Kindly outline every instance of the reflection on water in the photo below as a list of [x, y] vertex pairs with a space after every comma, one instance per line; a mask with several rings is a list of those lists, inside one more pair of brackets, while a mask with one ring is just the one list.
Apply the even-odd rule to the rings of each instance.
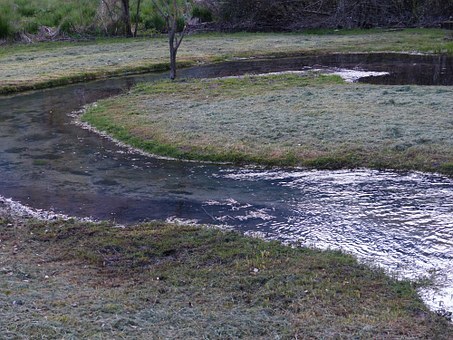
[[[425, 298], [435, 308], [445, 307], [453, 311], [453, 180], [439, 176], [416, 173], [405, 174], [390, 172], [365, 170], [341, 171], [223, 170], [218, 176], [246, 183], [251, 182], [258, 182], [265, 187], [279, 187], [285, 193], [284, 198], [277, 196], [289, 206], [284, 216], [271, 208], [263, 211], [239, 202], [204, 202], [209, 208], [216, 207], [209, 213], [215, 218], [228, 223], [253, 219], [258, 222], [246, 230], [262, 233], [264, 237], [325, 249], [341, 249], [354, 254], [363, 260], [381, 266], [402, 277], [414, 279], [434, 273], [438, 274], [437, 283], [443, 286], [436, 295], [431, 291], [423, 291]], [[231, 210], [241, 210], [242, 215], [232, 216], [223, 211], [215, 215], [219, 205]]]
[[[139, 154], [131, 153], [96, 135], [73, 125], [68, 113], [94, 100], [127, 90], [136, 81], [157, 79], [163, 75], [154, 75], [96, 82], [0, 98], [0, 194], [35, 208], [46, 209], [80, 217], [91, 216], [98, 219], [112, 219], [124, 223], [156, 219], [182, 219], [230, 226], [245, 232], [259, 232], [267, 237], [300, 244], [325, 248], [340, 248], [406, 277], [415, 278], [435, 272], [440, 285], [438, 293], [431, 290], [423, 292], [425, 300], [435, 308], [443, 306], [453, 312], [453, 180], [441, 176], [409, 173], [382, 172], [365, 170], [349, 171], [317, 171], [249, 169], [154, 159]], [[366, 62], [349, 55], [349, 64], [339, 56], [333, 56], [331, 62], [314, 58], [310, 64], [307, 59], [240, 62], [184, 70], [181, 75], [194, 77], [231, 75], [233, 71], [243, 73], [258, 73], [321, 66], [368, 69]], [[437, 68], [441, 78], [443, 67], [452, 75], [450, 59]], [[372, 71], [388, 71], [373, 65]]]
[[290, 70], [294, 71], [308, 69], [344, 69], [379, 72], [389, 72], [386, 76], [361, 78], [360, 82], [390, 85], [453, 85], [453, 57], [444, 55], [414, 55], [387, 53], [375, 53], [373, 54], [335, 54], [315, 56], [306, 56], [295, 58], [283, 58], [272, 60], [255, 60], [230, 62], [193, 70], [191, 76], [206, 77], [212, 77], [238, 75], [246, 73], [251, 74], [257, 74], [269, 72], [280, 72]]

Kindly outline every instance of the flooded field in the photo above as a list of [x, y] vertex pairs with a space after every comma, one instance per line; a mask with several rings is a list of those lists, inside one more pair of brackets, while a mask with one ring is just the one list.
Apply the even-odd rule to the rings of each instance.
[[[215, 224], [270, 238], [307, 246], [344, 249], [365, 261], [381, 266], [402, 277], [419, 278], [435, 274], [436, 288], [421, 292], [425, 300], [434, 309], [453, 310], [453, 180], [439, 175], [358, 169], [354, 171], [306, 171], [299, 169], [276, 169], [244, 168], [158, 159], [130, 151], [73, 124], [70, 113], [95, 100], [125, 91], [137, 82], [157, 79], [166, 75], [152, 75], [95, 82], [0, 98], [0, 195], [36, 209], [50, 210], [73, 216], [115, 220], [122, 223], [159, 219], [190, 221]], [[392, 84], [452, 85], [452, 57], [378, 55], [339, 55], [277, 60], [240, 61], [185, 70], [180, 74], [189, 77], [213, 77], [317, 68], [332, 72], [342, 69], [385, 72], [390, 75], [361, 79], [362, 81]]]

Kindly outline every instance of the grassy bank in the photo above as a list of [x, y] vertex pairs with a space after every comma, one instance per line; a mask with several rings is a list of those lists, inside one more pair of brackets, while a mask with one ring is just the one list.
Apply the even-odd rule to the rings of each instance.
[[217, 161], [250, 162], [278, 165], [313, 166], [319, 168], [365, 167], [378, 168], [412, 169], [453, 174], [453, 141], [451, 137], [452, 125], [453, 89], [446, 87], [398, 86], [382, 86], [344, 83], [339, 77], [312, 74], [307, 76], [292, 75], [183, 81], [174, 83], [165, 81], [137, 86], [130, 93], [102, 101], [91, 107], [83, 117], [85, 121], [127, 143], [150, 152], [174, 157]]
[[235, 233], [197, 227], [168, 225], [156, 223], [118, 229], [107, 223], [97, 224], [57, 221], [50, 222], [20, 221], [2, 214], [0, 221], [0, 303], [0, 327], [5, 338], [150, 338], [278, 338], [426, 338], [449, 339], [453, 333], [451, 324], [426, 309], [417, 296], [412, 283], [394, 281], [382, 273], [359, 264], [351, 257], [337, 252], [294, 248], [243, 237]]
[[[156, 38], [95, 40], [87, 42], [66, 42], [3, 46], [0, 50], [0, 94], [65, 84], [71, 82], [116, 75], [157, 70], [163, 70], [168, 64], [168, 45], [165, 36]], [[226, 60], [241, 57], [257, 57], [342, 52], [400, 51], [405, 52], [442, 53], [453, 53], [453, 41], [445, 39], [445, 32], [437, 29], [410, 29], [398, 31], [378, 30], [330, 31], [322, 30], [303, 33], [269, 33], [205, 34], [188, 36], [182, 45], [178, 54], [180, 63], [185, 65]]]

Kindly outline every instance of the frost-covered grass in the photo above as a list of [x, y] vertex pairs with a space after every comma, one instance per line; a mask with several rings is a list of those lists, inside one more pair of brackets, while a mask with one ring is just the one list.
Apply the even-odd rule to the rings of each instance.
[[[11, 92], [40, 87], [45, 87], [89, 79], [128, 73], [134, 73], [157, 70], [163, 70], [168, 67], [168, 45], [165, 37], [152, 38], [99, 40], [87, 42], [44, 43], [40, 44], [3, 46], [0, 50], [0, 93]], [[439, 52], [453, 53], [453, 42], [445, 39], [445, 31], [435, 29], [419, 30], [410, 29], [399, 31], [371, 30], [357, 31], [324, 32], [320, 34], [300, 33], [255, 33], [216, 34], [191, 35], [186, 38], [178, 53], [178, 59], [182, 65], [227, 60], [237, 57], [298, 55], [312, 53], [391, 51], [441, 53]]]
[[323, 168], [358, 167], [413, 169], [451, 173], [453, 161], [453, 91], [452, 87], [418, 86], [385, 86], [343, 83], [339, 77], [312, 74], [305, 76], [292, 75], [183, 81], [174, 83], [167, 81], [138, 86], [129, 93], [118, 97], [101, 101], [89, 109], [83, 118], [98, 128], [112, 134], [117, 138], [151, 152], [176, 157], [212, 160], [256, 162], [270, 164], [314, 166]]
[[109, 223], [94, 224], [89, 222], [19, 220], [3, 213], [0, 205], [0, 326], [2, 338], [12, 339], [99, 338], [103, 339], [236, 338], [326, 338], [450, 339], [453, 332], [451, 324], [427, 310], [415, 293], [416, 284], [396, 281], [383, 273], [360, 264], [350, 256], [338, 252], [286, 247], [276, 243], [247, 238], [236, 233], [192, 226], [181, 226], [156, 223], [118, 228]]

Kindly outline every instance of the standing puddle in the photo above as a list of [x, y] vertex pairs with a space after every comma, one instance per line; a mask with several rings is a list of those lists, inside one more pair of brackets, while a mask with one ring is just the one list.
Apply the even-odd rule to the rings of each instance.
[[[453, 310], [453, 180], [438, 175], [360, 170], [351, 171], [247, 170], [231, 167], [154, 159], [130, 152], [93, 133], [74, 126], [68, 114], [97, 99], [125, 91], [137, 82], [157, 79], [166, 75], [151, 75], [88, 83], [0, 98], [0, 196], [9, 197], [28, 206], [80, 217], [90, 216], [97, 219], [112, 219], [124, 224], [156, 219], [167, 220], [181, 219], [227, 226], [249, 233], [257, 233], [268, 238], [314, 247], [342, 249], [365, 261], [378, 265], [402, 277], [417, 278], [435, 275], [437, 287], [421, 292], [425, 301], [434, 309]], [[379, 55], [341, 55], [268, 60], [241, 61], [182, 70], [180, 75], [190, 77], [213, 77], [317, 68], [390, 72], [389, 76], [371, 78], [366, 80], [393, 83], [396, 73], [401, 81], [427, 84], [452, 85], [452, 58], [440, 57]], [[426, 69], [429, 77], [422, 76], [418, 68]]]

